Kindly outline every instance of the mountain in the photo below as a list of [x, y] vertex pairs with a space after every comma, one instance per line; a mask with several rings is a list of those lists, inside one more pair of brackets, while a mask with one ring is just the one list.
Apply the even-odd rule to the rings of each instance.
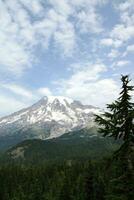
[[50, 96], [43, 98], [33, 105], [27, 108], [0, 119], [0, 147], [5, 149], [5, 146], [9, 147], [21, 141], [28, 139], [46, 139], [55, 138], [60, 136], [67, 132], [73, 131], [75, 130], [79, 130], [88, 126], [89, 128], [94, 126], [94, 114], [102, 113], [99, 108], [89, 105], [84, 105], [78, 101], [73, 101], [72, 99], [59, 96], [58, 97], [54, 96]]
[[45, 140], [36, 139], [30, 140], [26, 140], [18, 144], [7, 151], [4, 155], [4, 159], [6, 162], [9, 161], [30, 163], [37, 164], [47, 161], [58, 162], [62, 160], [89, 159], [89, 158], [94, 159], [102, 159], [102, 157], [110, 155], [113, 151], [118, 149], [120, 145], [120, 141], [115, 142], [115, 140], [111, 138], [98, 137], [97, 135], [94, 135], [94, 130], [92, 129], [82, 129], [80, 130], [71, 132], [63, 134], [62, 136], [56, 138]]

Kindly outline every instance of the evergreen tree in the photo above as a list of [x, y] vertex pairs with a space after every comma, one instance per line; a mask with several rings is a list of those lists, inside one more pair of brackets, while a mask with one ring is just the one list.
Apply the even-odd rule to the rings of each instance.
[[108, 104], [107, 107], [110, 111], [105, 112], [102, 116], [96, 116], [96, 122], [98, 122], [101, 127], [99, 130], [99, 132], [104, 134], [104, 136], [110, 136], [115, 138], [116, 139], [121, 138], [124, 142], [121, 146], [119, 150], [114, 154], [114, 159], [111, 160], [111, 164], [109, 167], [110, 172], [108, 177], [105, 179], [107, 179], [106, 190], [106, 199], [109, 200], [129, 200], [134, 198], [134, 192], [132, 184], [134, 181], [134, 172], [133, 174], [134, 166], [134, 131], [134, 103], [131, 102], [131, 98], [132, 98], [130, 94], [134, 89], [134, 87], [129, 85], [130, 81], [129, 77], [127, 74], [126, 76], [122, 76], [121, 80], [122, 82], [122, 87], [119, 98], [113, 103], [112, 104]]
[[115, 139], [122, 138], [124, 142], [125, 143], [134, 142], [134, 122], [133, 124], [134, 116], [134, 103], [131, 102], [131, 98], [132, 98], [130, 94], [134, 89], [134, 87], [129, 85], [130, 80], [128, 75], [121, 77], [122, 85], [122, 87], [119, 98], [114, 102], [111, 104], [107, 104], [107, 109], [109, 110], [111, 110], [106, 112], [100, 116], [96, 115], [96, 121], [101, 127], [100, 129], [99, 127], [99, 132], [104, 134], [104, 136], [111, 136], [115, 138]]

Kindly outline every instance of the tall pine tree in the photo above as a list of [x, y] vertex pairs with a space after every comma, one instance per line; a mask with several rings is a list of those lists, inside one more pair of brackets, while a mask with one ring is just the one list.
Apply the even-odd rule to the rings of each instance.
[[131, 93], [134, 89], [134, 86], [129, 86], [130, 80], [128, 75], [121, 77], [122, 85], [122, 86], [119, 98], [114, 102], [111, 104], [107, 104], [107, 109], [110, 110], [106, 112], [100, 116], [96, 115], [96, 122], [100, 125], [99, 132], [106, 136], [114, 137], [115, 139], [122, 138], [125, 144], [127, 143], [128, 144], [129, 142], [134, 143], [134, 103], [132, 102], [131, 101], [132, 98]]
[[109, 200], [116, 200], [114, 199], [123, 200], [129, 200], [134, 199], [134, 191], [133, 187], [134, 179], [134, 128], [134, 103], [130, 101], [132, 100], [131, 93], [134, 89], [134, 87], [130, 85], [130, 80], [128, 75], [121, 77], [122, 85], [122, 86], [119, 98], [114, 102], [112, 104], [108, 104], [106, 109], [110, 110], [106, 112], [101, 116], [96, 116], [96, 122], [98, 122], [100, 126], [99, 132], [103, 133], [105, 137], [106, 136], [110, 136], [115, 138], [116, 139], [121, 138], [123, 141], [123, 143], [119, 149], [119, 150], [114, 153], [114, 156], [111, 161], [111, 164], [108, 169], [110, 172], [107, 178], [107, 182], [105, 190], [106, 190], [106, 199]]

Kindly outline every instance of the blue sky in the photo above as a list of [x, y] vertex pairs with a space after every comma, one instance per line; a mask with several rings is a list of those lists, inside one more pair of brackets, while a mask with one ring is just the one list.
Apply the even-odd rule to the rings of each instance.
[[89, 104], [102, 107], [107, 103], [116, 98], [120, 87], [120, 74], [131, 74], [132, 81], [134, 78], [134, 69], [133, 65], [134, 57], [134, 0], [72, 0], [0, 0], [0, 116], [8, 114], [30, 105], [46, 95], [57, 95], [69, 97], [81, 101], [85, 104]]

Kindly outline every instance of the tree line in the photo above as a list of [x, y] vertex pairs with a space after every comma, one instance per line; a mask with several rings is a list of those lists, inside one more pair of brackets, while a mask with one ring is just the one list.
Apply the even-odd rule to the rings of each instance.
[[52, 163], [47, 163], [34, 166], [31, 165], [27, 166], [25, 164], [17, 165], [19, 164], [6, 165], [0, 166], [0, 199], [3, 200], [133, 200], [134, 198], [134, 104], [132, 101], [132, 97], [131, 93], [134, 89], [134, 87], [130, 85], [130, 80], [128, 75], [121, 77], [122, 87], [119, 98], [111, 104], [107, 104], [107, 111], [100, 116], [96, 115], [96, 121], [99, 125], [99, 132], [106, 136], [114, 137], [116, 140], [120, 138], [123, 142], [120, 148], [107, 158], [103, 158], [100, 160], [83, 160], [85, 161], [77, 160], [66, 160], [60, 163], [56, 162]]

